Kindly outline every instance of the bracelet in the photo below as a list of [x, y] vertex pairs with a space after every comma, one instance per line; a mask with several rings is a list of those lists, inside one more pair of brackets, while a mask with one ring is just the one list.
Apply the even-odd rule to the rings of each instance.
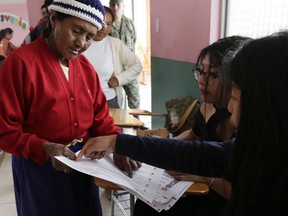
[[214, 181], [214, 177], [213, 177], [208, 185], [208, 187], [210, 187]]

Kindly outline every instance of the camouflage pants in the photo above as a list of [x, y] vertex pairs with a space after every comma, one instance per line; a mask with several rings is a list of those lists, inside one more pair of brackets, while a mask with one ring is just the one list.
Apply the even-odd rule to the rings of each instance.
[[139, 109], [140, 107], [140, 83], [138, 79], [134, 80], [130, 83], [126, 85], [123, 85], [123, 87], [127, 96], [128, 104], [129, 108], [132, 109]]

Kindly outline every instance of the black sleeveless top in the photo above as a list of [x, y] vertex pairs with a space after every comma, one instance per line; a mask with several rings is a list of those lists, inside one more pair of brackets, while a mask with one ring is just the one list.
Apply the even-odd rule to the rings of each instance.
[[[231, 113], [226, 109], [228, 108], [216, 108], [215, 106], [216, 112], [211, 116], [206, 124], [203, 116], [200, 111], [196, 114], [195, 119], [195, 123], [193, 127], [193, 131], [199, 138], [200, 136], [200, 140], [222, 141], [218, 136], [217, 133], [217, 127], [223, 122], [229, 119], [231, 115]], [[234, 135], [230, 138], [234, 137], [235, 133]]]

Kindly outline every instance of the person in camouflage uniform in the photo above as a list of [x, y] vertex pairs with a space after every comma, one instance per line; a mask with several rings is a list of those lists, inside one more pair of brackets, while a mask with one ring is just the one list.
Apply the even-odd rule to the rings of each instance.
[[[127, 17], [123, 15], [124, 8], [124, 4], [123, 0], [110, 0], [109, 5], [109, 6], [112, 10], [115, 16], [115, 20], [112, 25], [112, 29], [110, 35], [110, 36], [118, 38], [124, 42], [129, 48], [131, 52], [135, 52], [136, 34], [136, 32], [134, 24], [132, 20]], [[126, 85], [123, 86], [127, 96], [129, 108], [134, 109], [138, 109], [140, 106], [140, 84], [139, 79], [135, 79], [135, 80]]]

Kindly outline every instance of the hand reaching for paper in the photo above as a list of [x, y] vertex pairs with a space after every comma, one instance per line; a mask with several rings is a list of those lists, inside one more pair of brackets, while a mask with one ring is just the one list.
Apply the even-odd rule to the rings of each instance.
[[142, 166], [141, 162], [136, 161], [128, 157], [120, 155], [118, 155], [114, 153], [113, 156], [114, 164], [120, 169], [125, 171], [130, 178], [134, 177], [133, 176], [133, 171], [137, 170]]
[[93, 160], [95, 159], [99, 159], [103, 158], [106, 154], [113, 153], [115, 149], [115, 146], [117, 135], [107, 135], [109, 136], [94, 137], [89, 139], [85, 144], [78, 155], [76, 159], [77, 161], [81, 159], [84, 156]]

